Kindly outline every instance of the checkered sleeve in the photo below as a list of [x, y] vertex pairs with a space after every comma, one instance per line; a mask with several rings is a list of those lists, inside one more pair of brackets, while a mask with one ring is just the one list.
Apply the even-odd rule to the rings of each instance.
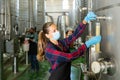
[[80, 38], [81, 33], [82, 34], [86, 27], [86, 25], [82, 23], [80, 23], [72, 35], [67, 38], [66, 38], [63, 40], [64, 44], [69, 45], [75, 41], [79, 36]]
[[[60, 51], [50, 48], [46, 48], [46, 52], [49, 56], [49, 54], [55, 57], [51, 57], [53, 58], [51, 59], [56, 58], [54, 59], [60, 62], [65, 62], [66, 61], [67, 62], [72, 60], [82, 55], [84, 54], [82, 53], [84, 53], [86, 49], [86, 45], [84, 44], [81, 46], [75, 51], [71, 53], [67, 53]], [[46, 56], [47, 56], [47, 55], [46, 54]]]

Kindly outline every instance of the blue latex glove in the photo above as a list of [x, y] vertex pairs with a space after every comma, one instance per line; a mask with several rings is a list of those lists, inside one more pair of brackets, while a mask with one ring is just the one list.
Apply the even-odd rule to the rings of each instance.
[[90, 46], [91, 46], [96, 44], [100, 42], [101, 40], [101, 36], [96, 36], [94, 37], [93, 37], [87, 41], [85, 43], [88, 49]]
[[96, 16], [94, 12], [89, 12], [85, 18], [83, 19], [88, 23], [93, 20], [96, 20]]

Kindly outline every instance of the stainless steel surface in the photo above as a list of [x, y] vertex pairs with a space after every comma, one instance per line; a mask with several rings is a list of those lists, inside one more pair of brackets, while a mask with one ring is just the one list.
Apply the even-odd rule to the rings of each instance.
[[63, 13], [63, 15], [58, 16], [58, 17], [57, 21], [58, 19], [57, 24], [59, 30], [60, 30], [62, 37], [60, 38], [65, 38], [66, 37], [65, 34], [66, 36], [66, 31], [67, 27], [71, 26], [69, 24], [70, 21], [69, 16], [67, 13]]
[[[32, 27], [36, 27], [38, 32], [40, 30], [44, 23], [44, 11], [45, 13], [44, 6], [44, 1], [46, 0], [0, 0], [0, 38], [1, 36], [0, 43], [0, 80], [6, 80], [8, 77], [9, 75], [6, 76], [6, 72], [7, 74], [9, 71], [6, 70], [9, 70], [6, 68], [11, 67], [13, 67], [9, 69], [10, 71], [11, 69], [10, 73], [11, 72], [17, 73], [18, 71], [18, 67], [22, 67], [17, 64], [22, 62], [20, 61], [25, 60], [23, 56], [22, 60], [20, 59], [19, 55], [25, 56], [21, 53], [25, 53], [23, 51], [20, 53], [20, 51], [19, 50], [22, 43], [22, 39], [21, 41], [21, 45], [19, 42], [20, 41], [19, 39], [24, 37], [24, 34], [22, 33], [25, 33], [26, 29]], [[6, 64], [6, 57], [9, 61], [9, 56], [10, 58], [11, 56], [9, 64]], [[8, 55], [10, 52], [12, 55], [5, 57], [4, 58], [3, 52], [6, 55]], [[4, 77], [5, 75], [6, 79], [2, 79], [3, 75]], [[19, 61], [18, 62], [18, 58], [19, 56]], [[2, 39], [6, 38], [5, 39], [5, 40]], [[4, 42], [7, 41], [9, 42]], [[5, 72], [4, 74], [2, 73]]]
[[28, 0], [19, 0], [19, 24], [18, 22], [20, 30], [20, 34], [23, 34], [21, 33], [25, 32], [25, 28], [30, 28], [29, 19], [29, 10], [28, 6], [29, 8], [29, 4]]
[[43, 24], [44, 24], [45, 20], [44, 19], [44, 14], [45, 16], [44, 11], [45, 13], [44, 6], [44, 0], [20, 0], [19, 3], [19, 21], [20, 33], [26, 32], [25, 31], [25, 30], [30, 28], [31, 27], [36, 27], [37, 31], [41, 29]]
[[37, 27], [37, 8], [38, 10], [37, 5], [37, 1], [39, 0], [33, 0], [32, 4], [33, 2], [33, 20], [34, 24], [33, 22], [34, 27]]
[[88, 11], [92, 11], [93, 9], [93, 0], [88, 0]]
[[[92, 46], [90, 50], [90, 52], [93, 52], [90, 54], [90, 58], [89, 60], [91, 64], [95, 59], [95, 61], [100, 58], [99, 57], [104, 58], [108, 58], [113, 59], [116, 70], [115, 74], [114, 72], [113, 70], [109, 70], [114, 73], [113, 75], [110, 75], [102, 73], [99, 75], [97, 76], [102, 76], [98, 79], [103, 80], [119, 80], [120, 78], [120, 69], [119, 71], [120, 63], [120, 57], [119, 59], [120, 53], [120, 43], [119, 45], [120, 38], [119, 34], [120, 34], [120, 11], [120, 0], [77, 0], [69, 0], [69, 4], [65, 6], [69, 6], [69, 9], [63, 9], [63, 1], [68, 1], [66, 0], [23, 0], [0, 0], [0, 32], [5, 26], [4, 30], [6, 30], [5, 33], [7, 36], [8, 40], [11, 35], [11, 38], [15, 38], [16, 32], [14, 29], [17, 25], [19, 27], [18, 34], [21, 35], [25, 32], [27, 28], [34, 27], [36, 27], [38, 31], [39, 30], [41, 29], [45, 21], [45, 12], [49, 12], [49, 13], [54, 19], [56, 23], [57, 19], [57, 18], [60, 14], [61, 16], [63, 12], [67, 12], [69, 18], [64, 19], [66, 17], [60, 17], [62, 18], [63, 22], [60, 22], [63, 27], [61, 28], [64, 34], [62, 35], [65, 35], [65, 31], [66, 27], [68, 27], [72, 26], [73, 28], [81, 22], [84, 18], [86, 14], [87, 10], [92, 11], [93, 11], [98, 15], [97, 17], [97, 21], [100, 22], [100, 33], [102, 36], [102, 40], [100, 44], [101, 45], [100, 49], [101, 53], [99, 54], [98, 55], [95, 51], [95, 46]], [[95, 31], [95, 25], [96, 21], [93, 22], [89, 24], [89, 35], [88, 37], [94, 36], [96, 32]], [[64, 22], [65, 21], [67, 19], [68, 22]], [[45, 8], [45, 4], [47, 5]]]
[[[112, 19], [100, 20], [101, 26], [101, 36], [102, 34], [101, 50], [102, 52], [100, 57], [105, 58], [112, 58], [115, 63], [116, 68], [116, 72], [114, 74], [114, 75], [101, 74], [101, 76], [100, 80], [119, 80], [120, 78], [120, 69], [119, 71], [120, 63], [120, 57], [119, 59], [120, 53], [119, 55], [120, 51], [120, 47], [119, 43], [120, 39], [119, 33], [120, 35], [120, 21], [119, 23], [120, 19], [120, 15], [119, 15], [120, 13], [119, 12], [120, 8], [119, 3], [120, 5], [120, 0], [104, 0], [106, 1], [100, 0], [93, 0], [93, 11], [97, 11], [95, 12], [97, 15], [101, 15], [110, 17]], [[114, 71], [110, 71], [113, 72], [114, 72]]]
[[[93, 7], [93, 0], [88, 0], [88, 12], [92, 11]], [[92, 36], [92, 31], [91, 33], [92, 29], [92, 24], [93, 23], [89, 22], [89, 29], [88, 27], [89, 32], [89, 36]]]
[[14, 31], [13, 30], [14, 26], [18, 25], [18, 30], [19, 28], [18, 32], [20, 35], [25, 32], [25, 30], [31, 27], [36, 27], [38, 31], [40, 28], [40, 26], [41, 28], [44, 22], [44, 0], [0, 0], [0, 24], [4, 25], [6, 28], [6, 32], [5, 32], [7, 36], [6, 35], [7, 39], [9, 36], [10, 34], [13, 38], [14, 34]]
[[[20, 5], [18, 4], [19, 3], [19, 0], [10, 0], [9, 1], [7, 0], [6, 2], [9, 2], [7, 8], [8, 8], [8, 12], [10, 13], [8, 14], [8, 18], [5, 19], [8, 19], [7, 23], [6, 22], [7, 26], [6, 27], [9, 27], [8, 32], [10, 30], [10, 37], [11, 39], [15, 37], [15, 35], [17, 35], [15, 31], [15, 25], [17, 27], [16, 25], [18, 25], [18, 6]], [[9, 7], [9, 8], [8, 7]], [[9, 22], [9, 23], [8, 23]], [[19, 29], [20, 29], [20, 28]]]
[[4, 9], [5, 11], [4, 2], [5, 4], [4, 0], [0, 0], [0, 24], [2, 24], [3, 26], [4, 22]]
[[11, 25], [9, 24], [11, 24], [10, 19], [10, 1], [5, 0], [1, 0], [0, 5], [1, 5], [0, 8], [0, 22], [3, 28], [4, 26], [6, 34], [8, 34], [8, 37], [6, 38], [10, 38], [11, 29]]
[[75, 0], [69, 0], [71, 1], [67, 0], [46, 0], [45, 3], [46, 7], [45, 5], [45, 12], [48, 12], [49, 14], [49, 15], [53, 16], [54, 22], [56, 25], [57, 23], [57, 17], [61, 15], [62, 15], [63, 12], [68, 12], [69, 13], [73, 8], [72, 9], [73, 5], [73, 1]]
[[110, 75], [112, 75], [110, 76], [114, 75], [115, 71], [116, 73], [114, 61], [112, 59], [106, 58], [108, 59], [100, 59], [97, 61], [92, 62], [91, 68], [94, 73], [96, 74], [100, 73]]
[[37, 24], [36, 22], [37, 26], [36, 25], [37, 30], [40, 30], [45, 22], [45, 0], [37, 0]]

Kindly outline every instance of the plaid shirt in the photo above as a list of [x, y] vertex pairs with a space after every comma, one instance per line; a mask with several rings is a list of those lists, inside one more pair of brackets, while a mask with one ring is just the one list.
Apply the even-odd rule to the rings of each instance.
[[45, 55], [48, 61], [50, 62], [51, 66], [51, 70], [49, 71], [54, 71], [56, 69], [60, 67], [61, 63], [67, 62], [71, 62], [71, 60], [75, 59], [82, 55], [85, 51], [86, 49], [86, 45], [84, 44], [81, 46], [75, 51], [71, 53], [69, 51], [69, 47], [71, 43], [72, 43], [82, 34], [86, 27], [87, 26], [81, 23], [80, 24], [76, 29], [72, 35], [67, 38], [66, 38], [62, 40], [58, 40], [58, 45], [54, 45], [54, 44], [50, 42], [49, 41], [45, 50]]

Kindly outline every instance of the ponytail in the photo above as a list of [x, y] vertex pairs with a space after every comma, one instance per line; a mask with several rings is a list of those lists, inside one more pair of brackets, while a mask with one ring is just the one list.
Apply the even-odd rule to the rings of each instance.
[[37, 57], [38, 61], [43, 61], [44, 59], [44, 57], [45, 51], [44, 51], [46, 47], [47, 43], [47, 38], [46, 38], [44, 33], [42, 32], [44, 31], [41, 31], [38, 36], [38, 52]]
[[45, 35], [46, 34], [50, 33], [49, 32], [49, 29], [48, 28], [54, 23], [52, 22], [48, 22], [44, 24], [41, 32], [39, 33], [38, 38], [38, 51], [37, 58], [39, 61], [43, 61], [44, 59], [44, 57], [45, 51], [44, 51], [46, 47], [48, 39], [47, 41], [47, 39]]

